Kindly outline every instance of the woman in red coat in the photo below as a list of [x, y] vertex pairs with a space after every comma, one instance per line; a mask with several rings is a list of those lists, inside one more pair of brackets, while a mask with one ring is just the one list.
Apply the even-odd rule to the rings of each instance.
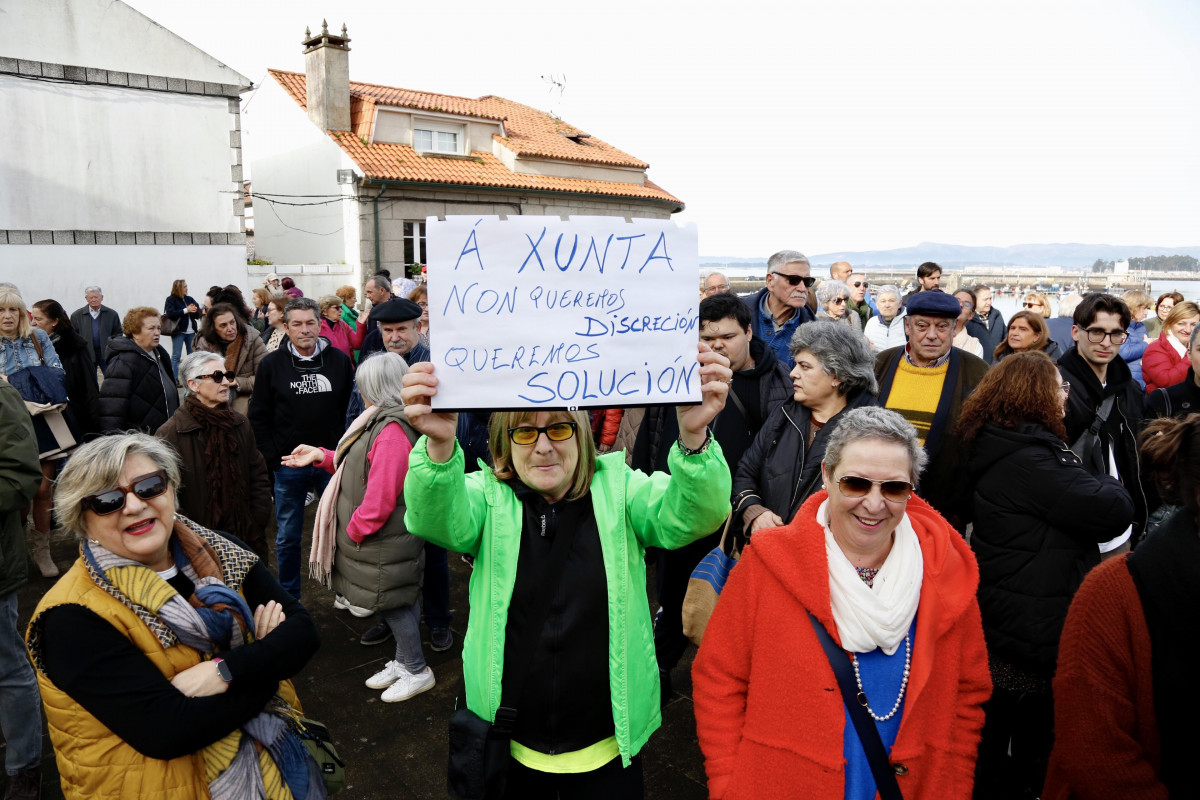
[[880, 407], [849, 411], [829, 441], [822, 470], [827, 491], [814, 494], [787, 526], [756, 532], [720, 597], [693, 668], [695, 715], [712, 798], [837, 798], [873, 800], [877, 788], [855, 728], [851, 724], [832, 669], [809, 618], [810, 612], [848, 654], [905, 800], [971, 798], [978, 741], [991, 686], [976, 591], [979, 572], [969, 547], [938, 513], [911, 493], [925, 460], [914, 430], [898, 413]]
[[1158, 388], [1165, 388], [1181, 382], [1186, 378], [1190, 362], [1187, 355], [1192, 333], [1200, 319], [1200, 307], [1190, 301], [1175, 304], [1166, 319], [1160, 337], [1150, 344], [1143, 354], [1142, 367], [1147, 393], [1152, 393]]

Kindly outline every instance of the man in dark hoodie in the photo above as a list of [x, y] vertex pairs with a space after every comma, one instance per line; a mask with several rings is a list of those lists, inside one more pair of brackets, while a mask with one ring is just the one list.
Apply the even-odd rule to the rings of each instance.
[[1099, 546], [1102, 558], [1112, 557], [1126, 551], [1139, 540], [1145, 528], [1147, 505], [1141, 483], [1136, 437], [1143, 425], [1145, 394], [1133, 378], [1128, 366], [1118, 355], [1131, 321], [1131, 311], [1121, 298], [1101, 293], [1087, 294], [1074, 312], [1072, 334], [1075, 345], [1058, 360], [1060, 373], [1070, 385], [1065, 421], [1068, 445], [1073, 447], [1079, 438], [1106, 411], [1102, 407], [1108, 398], [1114, 398], [1098, 433], [1101, 444], [1092, 463], [1084, 456], [1084, 467], [1094, 474], [1109, 474], [1119, 479], [1133, 498], [1135, 511], [1132, 525], [1120, 536]]
[[[712, 423], [712, 431], [732, 472], [772, 411], [793, 395], [789, 367], [779, 360], [774, 350], [753, 334], [750, 308], [737, 297], [729, 294], [718, 294], [703, 300], [699, 307], [699, 339], [730, 360], [733, 378], [725, 408]], [[702, 558], [719, 542], [721, 530], [676, 550], [659, 550], [656, 579], [661, 610], [655, 624], [654, 637], [664, 700], [670, 693], [670, 671], [678, 662], [689, 644], [682, 630], [682, 605], [689, 577]], [[673, 405], [648, 408], [633, 449], [632, 466], [648, 473], [655, 471], [667, 472], [667, 453], [680, 435]]]
[[966, 327], [969, 335], [975, 338], [981, 343], [984, 353], [983, 358], [989, 365], [994, 363], [994, 350], [1006, 338], [1006, 325], [1002, 314], [993, 307], [992, 289], [984, 285], [977, 285], [972, 289], [976, 297], [976, 305], [975, 314], [967, 320]]

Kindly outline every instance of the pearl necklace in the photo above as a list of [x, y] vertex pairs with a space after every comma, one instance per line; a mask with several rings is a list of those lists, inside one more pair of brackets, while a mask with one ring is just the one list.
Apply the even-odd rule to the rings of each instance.
[[898, 711], [905, 694], [910, 674], [911, 654], [911, 647], [910, 634], [906, 634], [905, 643], [906, 650], [902, 681], [898, 696], [892, 709], [886, 716], [878, 716], [870, 707], [864, 691], [859, 669], [859, 665], [856, 654], [851, 654], [851, 658], [858, 690], [856, 699], [865, 708], [872, 718], [878, 722], [885, 722], [892, 718]]

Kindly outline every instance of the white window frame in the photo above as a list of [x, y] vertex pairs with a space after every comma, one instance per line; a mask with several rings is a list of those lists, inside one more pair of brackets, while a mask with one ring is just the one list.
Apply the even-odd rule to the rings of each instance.
[[[412, 122], [413, 128], [412, 138], [413, 148], [419, 152], [427, 152], [466, 155], [466, 126], [462, 124], [449, 124], [424, 118], [414, 117]], [[452, 134], [456, 136], [456, 148], [452, 150], [438, 148], [437, 133]], [[417, 131], [430, 131], [433, 148], [422, 148], [417, 146]]]

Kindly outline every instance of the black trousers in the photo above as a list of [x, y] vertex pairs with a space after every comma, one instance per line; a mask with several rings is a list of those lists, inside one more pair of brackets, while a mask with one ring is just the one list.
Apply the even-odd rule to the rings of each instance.
[[974, 800], [1032, 800], [1040, 795], [1046, 774], [1049, 757], [1053, 746], [1053, 701], [1050, 693], [1020, 692], [997, 688], [989, 701], [984, 704], [985, 717], [976, 770]]
[[644, 796], [644, 786], [641, 756], [635, 756], [628, 768], [623, 768], [620, 756], [592, 772], [569, 774], [545, 773], [526, 767], [515, 760], [511, 759], [506, 785], [505, 800], [641, 800]]

